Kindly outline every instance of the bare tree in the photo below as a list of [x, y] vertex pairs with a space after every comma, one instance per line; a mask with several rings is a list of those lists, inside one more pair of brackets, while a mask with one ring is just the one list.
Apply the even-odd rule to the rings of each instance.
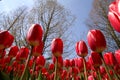
[[0, 21], [1, 29], [3, 30], [7, 30], [11, 32], [14, 36], [15, 40], [15, 43], [14, 44], [20, 47], [21, 46], [25, 46], [26, 44], [25, 39], [24, 41], [25, 37], [25, 32], [27, 31], [25, 31], [27, 27], [26, 28], [27, 25], [25, 24], [27, 24], [25, 20], [26, 20], [26, 15], [27, 17], [26, 12], [27, 14], [27, 8], [24, 6], [23, 6], [19, 8], [14, 11], [12, 11], [8, 14], [6, 14], [2, 15], [2, 20]]
[[44, 54], [48, 53], [48, 54], [50, 53], [51, 55], [50, 50], [50, 48], [49, 47], [53, 38], [59, 37], [63, 39], [65, 48], [64, 49], [64, 53], [68, 53], [68, 50], [69, 52], [71, 48], [70, 47], [73, 42], [72, 41], [70, 38], [71, 32], [68, 31], [68, 30], [72, 24], [74, 20], [74, 16], [72, 16], [70, 12], [69, 12], [61, 5], [56, 1], [54, 0], [35, 0], [35, 5], [31, 11], [30, 11], [31, 13], [29, 19], [30, 21], [28, 22], [33, 23], [38, 23], [42, 25], [44, 32], [43, 41], [45, 45], [43, 54], [46, 53]]
[[86, 22], [87, 26], [91, 29], [96, 29], [94, 28], [99, 29], [104, 33], [104, 34], [106, 38], [108, 47], [107, 50], [108, 51], [113, 51], [119, 48], [120, 48], [120, 37], [119, 39], [120, 36], [117, 32], [116, 33], [110, 24], [107, 16], [108, 12], [108, 10], [109, 4], [114, 0], [94, 0], [93, 2], [93, 6], [91, 11], [89, 17]]
[[72, 51], [73, 48], [71, 47], [74, 41], [71, 40], [72, 35], [70, 31], [69, 30], [70, 27], [74, 21], [75, 17], [60, 4], [57, 1], [53, 0], [35, 0], [34, 6], [30, 9], [29, 10], [27, 9], [29, 8], [23, 7], [16, 9], [13, 13], [13, 11], [9, 14], [3, 16], [3, 20], [0, 23], [4, 29], [8, 29], [15, 37], [15, 44], [19, 46], [27, 46], [26, 40], [25, 39], [26, 33], [28, 29], [31, 25], [32, 24], [38, 23], [38, 24], [42, 25], [42, 27], [44, 31], [43, 37], [43, 41], [45, 46], [44, 49], [43, 54], [51, 56], [50, 46], [52, 39], [56, 38], [58, 37], [63, 39], [64, 43], [64, 51], [65, 55], [64, 56], [69, 52], [69, 54], [73, 52]]

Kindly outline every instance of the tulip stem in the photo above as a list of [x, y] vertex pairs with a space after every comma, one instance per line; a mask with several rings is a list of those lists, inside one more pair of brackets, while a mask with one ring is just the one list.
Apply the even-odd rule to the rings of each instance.
[[98, 68], [98, 74], [99, 80], [102, 80], [100, 73], [100, 70]]
[[83, 60], [84, 70], [85, 80], [87, 80], [87, 75], [86, 64], [85, 58], [83, 56]]
[[57, 80], [57, 70], [58, 58], [56, 58], [55, 65], [55, 69], [54, 80]]
[[34, 74], [36, 63], [35, 65], [35, 60], [33, 63], [33, 69], [32, 67], [33, 71], [33, 72], [31, 76], [31, 79], [34, 79], [35, 78]]
[[112, 79], [108, 70], [108, 68], [104, 61], [103, 57], [101, 55], [101, 59], [106, 71], [109, 78], [109, 80], [113, 80]]
[[20, 78], [20, 80], [23, 80], [25, 74], [27, 69], [28, 63], [32, 55], [32, 51], [33, 47], [31, 45], [31, 50], [30, 54], [29, 54], [27, 59], [26, 62], [25, 67], [22, 74]]

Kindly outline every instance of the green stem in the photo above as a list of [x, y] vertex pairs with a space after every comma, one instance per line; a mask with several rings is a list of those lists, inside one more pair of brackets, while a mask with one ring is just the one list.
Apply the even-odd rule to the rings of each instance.
[[87, 80], [87, 75], [86, 64], [85, 65], [86, 62], [84, 57], [83, 56], [83, 60], [84, 70], [85, 80]]
[[32, 51], [33, 47], [31, 47], [31, 51], [30, 54], [29, 54], [27, 59], [26, 62], [24, 70], [20, 78], [20, 80], [23, 80], [25, 74], [27, 69], [28, 63], [32, 55]]
[[[35, 66], [37, 66], [35, 65], [35, 61], [33, 62], [33, 67], [32, 68], [33, 69], [33, 73], [31, 74], [31, 79], [34, 80], [35, 76], [34, 76]], [[36, 60], [36, 59], [35, 59]]]
[[98, 70], [98, 72], [99, 80], [102, 80], [102, 78], [100, 74], [100, 70]]
[[58, 59], [56, 57], [55, 68], [54, 80], [57, 80], [57, 69]]
[[103, 59], [103, 56], [102, 59], [101, 59], [106, 71], [109, 78], [109, 80], [113, 80], [112, 79], [108, 70], [108, 68]]
[[107, 65], [105, 63], [104, 59], [102, 55], [102, 53], [100, 53], [101, 59], [106, 71], [109, 78], [109, 80], [113, 80], [112, 79], [109, 72]]
[[38, 80], [43, 80], [41, 70], [39, 71]]

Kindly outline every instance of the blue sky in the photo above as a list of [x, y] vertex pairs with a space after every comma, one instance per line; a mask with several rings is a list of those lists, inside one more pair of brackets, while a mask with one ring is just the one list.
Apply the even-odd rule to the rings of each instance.
[[92, 7], [92, 4], [93, 0], [58, 0], [60, 3], [64, 5], [67, 9], [71, 11], [72, 14], [76, 16], [76, 20], [72, 28], [73, 33], [75, 36], [73, 37], [77, 37], [74, 39], [78, 40], [82, 40], [80, 39], [86, 40], [86, 36], [88, 31], [88, 29], [85, 24], [85, 22], [88, 17], [90, 11]]
[[[72, 14], [76, 16], [76, 20], [73, 26], [72, 27], [72, 32], [75, 36], [76, 41], [77, 40], [81, 40], [82, 39], [86, 40], [86, 37], [88, 29], [87, 28], [85, 24], [85, 20], [86, 20], [88, 16], [92, 6], [92, 1], [94, 0], [58, 0], [63, 6], [70, 11], [71, 11]], [[0, 10], [3, 11], [8, 12], [15, 9], [20, 6], [25, 5], [29, 7], [31, 7], [33, 4], [33, 0], [4, 0], [0, 1]]]
[[[64, 7], [70, 11], [71, 11], [72, 14], [76, 16], [76, 20], [73, 25], [71, 29], [72, 31], [73, 36], [74, 34], [73, 38], [74, 37], [73, 39], [75, 39], [75, 41], [84, 40], [86, 40], [86, 36], [87, 36], [88, 29], [85, 24], [85, 22], [89, 15], [89, 13], [92, 7], [92, 4], [93, 0], [58, 0], [58, 2], [60, 2]], [[10, 13], [8, 12], [12, 10], [13, 10], [20, 6], [25, 5], [29, 7], [31, 7], [33, 4], [33, 0], [4, 0], [0, 1], [0, 10], [3, 11]], [[74, 56], [76, 56], [75, 54]]]

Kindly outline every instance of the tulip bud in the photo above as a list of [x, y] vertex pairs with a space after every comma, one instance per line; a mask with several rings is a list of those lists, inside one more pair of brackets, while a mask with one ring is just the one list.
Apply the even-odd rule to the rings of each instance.
[[16, 56], [16, 55], [19, 50], [17, 46], [13, 46], [13, 48], [12, 46], [9, 52], [8, 56], [12, 57], [11, 58]]
[[53, 63], [55, 64], [57, 60], [57, 67], [59, 70], [62, 66], [63, 68], [63, 60], [62, 56], [57, 57], [57, 58], [53, 56]]
[[63, 70], [61, 75], [61, 79], [66, 79], [68, 72], [65, 70]]
[[88, 33], [87, 37], [88, 41], [88, 45], [90, 46], [91, 50], [96, 52], [100, 53], [105, 50], [106, 46], [106, 41], [104, 36], [100, 30], [90, 30]]
[[75, 66], [75, 59], [71, 59], [70, 62], [70, 66], [73, 67]]
[[7, 31], [0, 31], [0, 49], [2, 49], [7, 48], [11, 46], [14, 40], [14, 37]]
[[78, 43], [77, 41], [75, 48], [76, 48], [76, 52], [78, 56], [83, 57], [87, 56], [88, 52], [88, 50], [85, 42], [83, 41], [79, 41]]
[[42, 55], [43, 50], [44, 46], [43, 42], [41, 42], [40, 45], [36, 46], [33, 47], [32, 51], [32, 55], [38, 57], [36, 56]]
[[9, 56], [5, 58], [4, 59], [4, 64], [9, 64], [11, 60]]
[[40, 67], [41, 69], [45, 64], [45, 60], [44, 56], [41, 55], [37, 57], [36, 61], [36, 65]]
[[120, 0], [117, 1], [117, 0], [113, 2], [109, 5], [108, 20], [109, 18], [110, 23], [112, 26], [116, 31], [120, 32], [120, 25], [119, 27], [120, 23], [120, 17], [119, 19], [120, 15], [120, 8], [119, 3], [120, 5]]
[[115, 57], [119, 65], [120, 65], [120, 49], [118, 50], [116, 50], [115, 53]]
[[100, 66], [101, 64], [102, 66], [102, 62], [101, 59], [100, 54], [99, 54], [96, 52], [92, 52], [90, 56], [89, 55], [89, 60], [90, 64], [94, 66], [96, 68]]
[[70, 61], [71, 60], [67, 59], [66, 60], [65, 59], [63, 63], [66, 68], [70, 67]]
[[95, 80], [93, 76], [94, 75], [89, 75], [88, 78], [88, 80]]
[[6, 51], [4, 50], [0, 50], [0, 58], [4, 58], [6, 54]]
[[40, 25], [38, 24], [33, 24], [29, 29], [27, 33], [27, 37], [26, 38], [28, 43], [33, 46], [38, 46], [40, 43], [42, 39], [43, 30], [42, 29]]
[[84, 64], [83, 66], [84, 59], [80, 57], [81, 58], [77, 58], [76, 61], [76, 63], [75, 63], [77, 67], [78, 67], [80, 71], [83, 71], [84, 69]]
[[105, 53], [103, 57], [104, 57], [104, 60], [107, 65], [114, 66], [116, 63], [117, 65], [117, 62], [113, 53], [111, 52], [107, 52], [109, 53]]
[[106, 71], [104, 67], [102, 66], [100, 66], [100, 73], [102, 74], [106, 74]]
[[53, 71], [55, 67], [55, 65], [51, 63], [52, 64], [49, 64], [48, 70]]
[[61, 55], [63, 52], [63, 42], [60, 38], [56, 38], [52, 40], [51, 46], [51, 50], [54, 56], [57, 57], [61, 56]]
[[16, 59], [17, 61], [22, 60], [26, 60], [28, 56], [29, 52], [29, 49], [25, 47], [22, 47], [19, 51], [16, 56]]

